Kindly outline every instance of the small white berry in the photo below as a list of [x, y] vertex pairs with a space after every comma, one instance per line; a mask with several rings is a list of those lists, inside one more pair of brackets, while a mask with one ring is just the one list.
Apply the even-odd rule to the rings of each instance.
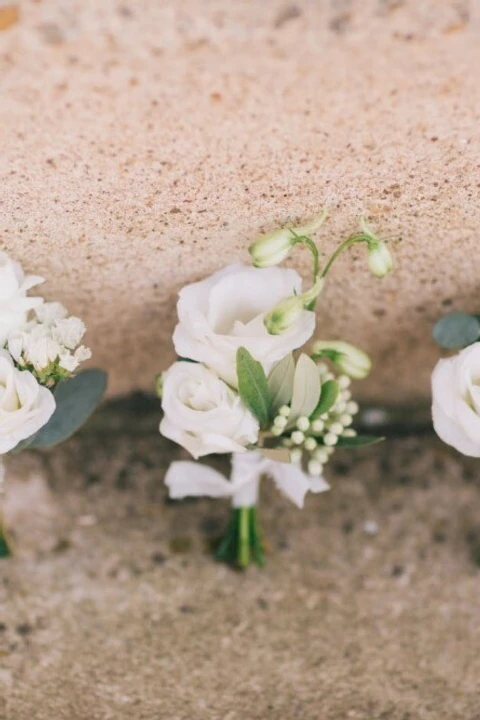
[[328, 461], [329, 453], [328, 453], [326, 448], [319, 448], [315, 451], [314, 455], [315, 459], [322, 464], [324, 464]]
[[330, 424], [328, 428], [329, 434], [338, 435], [342, 433], [344, 429], [343, 425], [339, 422], [332, 422], [334, 423]]
[[342, 400], [338, 400], [334, 407], [334, 408], [337, 413], [341, 414], [345, 412], [347, 403]]
[[293, 442], [295, 445], [299, 445], [303, 444], [305, 438], [304, 433], [298, 430], [296, 431], [295, 431], [291, 434], [291, 438]]
[[333, 454], [335, 450], [335, 448], [330, 446], [326, 446], [325, 445], [324, 450], [327, 454], [329, 456]]
[[286, 427], [287, 423], [288, 422], [286, 417], [280, 415], [274, 418], [274, 426], [283, 429]]
[[342, 434], [343, 437], [355, 437], [357, 434], [356, 430], [350, 428], [346, 428]]
[[308, 464], [308, 473], [313, 476], [317, 477], [321, 475], [323, 468], [321, 464], [318, 461], [314, 460], [310, 460]]
[[351, 379], [346, 375], [340, 375], [337, 380], [338, 384], [341, 389], [347, 389], [351, 384]]
[[283, 429], [275, 425], [271, 428], [272, 435], [279, 436], [282, 434], [283, 430]]
[[284, 406], [281, 406], [278, 412], [280, 416], [287, 417], [289, 416], [290, 412], [290, 407], [286, 405], [282, 405]]
[[297, 419], [296, 425], [299, 430], [303, 432], [307, 431], [309, 429], [310, 425], [309, 419], [305, 416], [302, 416]]
[[322, 432], [325, 426], [325, 424], [323, 420], [319, 419], [315, 420], [314, 420], [312, 424], [312, 428], [313, 432], [318, 433]]
[[352, 401], [351, 401], [347, 403], [347, 407], [346, 409], [349, 414], [354, 415], [359, 412], [359, 406], [356, 402]]
[[292, 463], [296, 464], [300, 464], [302, 459], [302, 450], [299, 448], [295, 448], [290, 451], [290, 459]]
[[346, 413], [341, 415], [339, 419], [340, 423], [345, 427], [347, 427], [352, 424], [353, 420], [352, 416], [350, 414]]
[[304, 446], [306, 450], [310, 452], [314, 450], [316, 450], [315, 449], [317, 445], [317, 441], [312, 437], [308, 437], [305, 441]]
[[334, 434], [335, 433], [328, 432], [324, 437], [323, 439], [326, 446], [333, 446], [337, 444], [338, 440], [338, 435]]

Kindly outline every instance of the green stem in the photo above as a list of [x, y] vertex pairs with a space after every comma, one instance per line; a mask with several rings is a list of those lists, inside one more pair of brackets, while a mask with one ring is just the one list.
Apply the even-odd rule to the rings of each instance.
[[250, 513], [250, 541], [252, 548], [254, 560], [259, 567], [263, 567], [265, 563], [263, 548], [259, 529], [257, 508], [252, 506]]
[[293, 230], [291, 231], [294, 235], [295, 239], [295, 244], [302, 244], [306, 246], [311, 252], [313, 257], [314, 265], [313, 276], [315, 282], [318, 276], [319, 270], [319, 254], [318, 249], [315, 243], [308, 236], [302, 235], [297, 235]]
[[322, 272], [320, 276], [321, 278], [325, 278], [331, 268], [333, 264], [340, 255], [350, 247], [360, 242], [367, 241], [363, 233], [359, 233], [351, 236], [340, 245], [331, 256]]
[[237, 561], [239, 566], [245, 568], [249, 565], [250, 559], [250, 549], [249, 526], [250, 507], [241, 507], [239, 510], [239, 526], [238, 549]]

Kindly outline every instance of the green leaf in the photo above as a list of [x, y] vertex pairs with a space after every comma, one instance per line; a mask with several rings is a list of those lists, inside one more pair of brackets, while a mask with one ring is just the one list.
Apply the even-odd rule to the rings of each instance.
[[107, 374], [103, 371], [95, 369], [87, 369], [70, 379], [60, 382], [54, 392], [56, 403], [56, 409], [50, 420], [33, 438], [29, 444], [30, 448], [42, 448], [54, 446], [72, 436], [85, 422], [99, 403], [105, 391], [107, 383]]
[[237, 350], [236, 361], [239, 394], [242, 400], [259, 421], [261, 428], [265, 427], [269, 424], [270, 416], [270, 397], [267, 379], [261, 363], [255, 360], [245, 347], [241, 347]]
[[311, 416], [311, 420], [315, 420], [325, 413], [328, 412], [335, 403], [338, 397], [339, 391], [339, 386], [337, 381], [333, 380], [329, 380], [321, 385], [321, 392], [318, 404]]
[[294, 425], [297, 419], [301, 416], [309, 417], [316, 407], [320, 397], [321, 383], [318, 368], [312, 359], [307, 354], [302, 354], [299, 358], [295, 369], [291, 410], [287, 427]]
[[448, 349], [457, 349], [465, 347], [477, 341], [480, 337], [480, 319], [474, 315], [462, 313], [453, 313], [442, 318], [434, 325], [432, 333], [435, 340], [441, 347]]
[[291, 353], [281, 361], [275, 365], [268, 378], [268, 384], [270, 397], [272, 416], [274, 416], [279, 408], [290, 403], [293, 391], [293, 383], [295, 368], [295, 362]]
[[277, 462], [286, 463], [291, 463], [290, 452], [285, 448], [261, 448], [260, 453], [270, 460]]
[[351, 437], [339, 437], [337, 445], [334, 447], [343, 448], [354, 448], [376, 444], [383, 441], [386, 438], [370, 435], [359, 435]]

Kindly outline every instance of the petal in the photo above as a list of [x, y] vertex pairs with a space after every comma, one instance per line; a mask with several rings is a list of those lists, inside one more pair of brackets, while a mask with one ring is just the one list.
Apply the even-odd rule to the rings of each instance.
[[465, 455], [473, 457], [480, 457], [480, 443], [473, 442], [466, 434], [462, 427], [453, 419], [447, 415], [443, 408], [435, 400], [432, 406], [432, 415], [434, 428], [438, 436], [446, 443]]

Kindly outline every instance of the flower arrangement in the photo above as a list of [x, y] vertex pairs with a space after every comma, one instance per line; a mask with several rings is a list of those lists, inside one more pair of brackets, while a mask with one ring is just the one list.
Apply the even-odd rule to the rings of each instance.
[[[43, 448], [55, 445], [72, 435], [85, 421], [100, 401], [106, 387], [106, 375], [103, 371], [90, 369], [77, 374], [78, 365], [91, 357], [91, 350], [80, 344], [86, 329], [81, 319], [69, 315], [64, 306], [57, 302], [46, 302], [41, 296], [29, 296], [28, 291], [45, 281], [40, 276], [25, 275], [21, 265], [11, 260], [7, 254], [0, 252], [0, 504], [3, 496], [5, 473], [3, 456], [10, 452], [18, 452], [26, 448]], [[0, 557], [10, 555], [11, 547], [7, 537], [1, 504], [0, 505]]]
[[435, 431], [442, 440], [466, 456], [480, 457], [480, 316], [463, 313], [451, 313], [438, 321], [433, 329], [433, 337], [440, 347], [449, 350], [458, 350], [457, 354], [447, 358], [439, 360], [432, 374], [432, 414]]
[[[179, 320], [172, 338], [179, 359], [158, 378], [157, 387], [164, 413], [159, 432], [185, 448], [195, 459], [217, 453], [233, 455], [230, 480], [206, 465], [184, 461], [172, 462], [164, 478], [171, 498], [202, 496], [230, 498], [233, 506], [229, 527], [217, 551], [217, 558], [245, 569], [252, 560], [261, 567], [264, 562], [264, 551], [260, 532], [257, 507], [261, 476], [269, 476], [280, 491], [301, 509], [307, 492], [320, 493], [330, 488], [322, 473], [335, 448], [356, 447], [378, 441], [374, 436], [359, 436], [351, 426], [359, 405], [351, 397], [350, 380], [364, 378], [372, 367], [366, 353], [343, 341], [316, 341], [310, 353], [296, 352], [308, 342], [316, 329], [315, 305], [331, 267], [340, 254], [354, 245], [365, 244], [368, 250], [368, 264], [373, 274], [381, 278], [393, 269], [392, 257], [385, 243], [362, 221], [361, 230], [342, 242], [321, 270], [319, 252], [311, 236], [325, 220], [325, 213], [306, 226], [281, 229], [258, 238], [249, 249], [254, 266], [229, 265], [204, 280], [188, 285], [180, 291], [177, 307]], [[292, 269], [276, 267], [298, 246], [305, 246], [311, 254], [313, 263], [313, 285], [303, 293], [301, 277]]]

